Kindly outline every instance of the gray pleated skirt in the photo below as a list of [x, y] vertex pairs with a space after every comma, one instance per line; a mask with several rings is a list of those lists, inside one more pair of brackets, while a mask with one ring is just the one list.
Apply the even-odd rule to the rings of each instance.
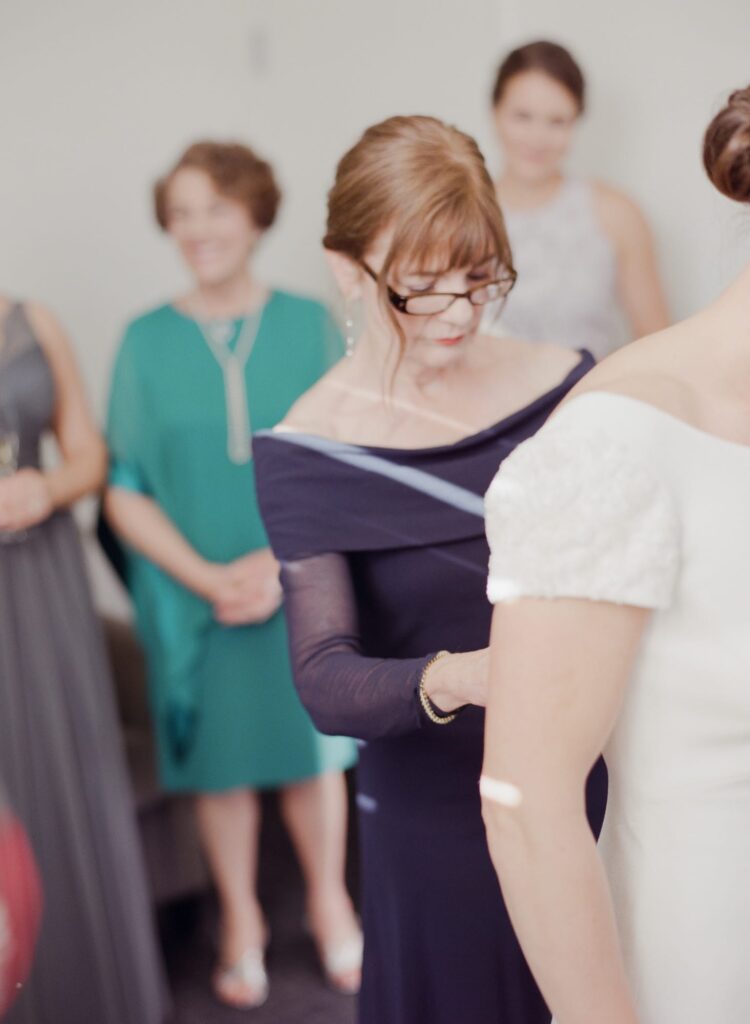
[[78, 536], [70, 516], [61, 513], [31, 531], [24, 542], [0, 545], [0, 773], [14, 809], [26, 827], [39, 864], [44, 894], [42, 929], [31, 977], [7, 1019], [8, 1024], [161, 1024], [166, 1014], [166, 994], [136, 830], [132, 796], [129, 788], [104, 645], [91, 602]]

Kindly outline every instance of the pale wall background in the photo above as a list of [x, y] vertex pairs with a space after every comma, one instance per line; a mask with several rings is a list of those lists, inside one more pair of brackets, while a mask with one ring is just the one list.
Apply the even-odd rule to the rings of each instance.
[[333, 298], [319, 249], [325, 202], [336, 160], [367, 124], [393, 113], [433, 113], [454, 122], [477, 136], [493, 166], [496, 162], [487, 99], [499, 56], [510, 46], [543, 35], [569, 44], [587, 71], [591, 104], [581, 131], [572, 167], [623, 186], [641, 202], [653, 223], [673, 312], [681, 318], [712, 297], [750, 255], [750, 214], [715, 195], [700, 167], [699, 144], [703, 128], [730, 88], [750, 83], [750, 4], [745, 0], [379, 0], [33, 0], [0, 0], [0, 290], [43, 300], [57, 311], [72, 334], [97, 412], [103, 414], [109, 368], [122, 325], [128, 317], [178, 291], [184, 279], [168, 243], [151, 222], [149, 185], [189, 141], [201, 136], [247, 139], [274, 162], [286, 194], [280, 222], [263, 247], [260, 270], [274, 284]]
[[573, 166], [624, 186], [642, 202], [654, 225], [674, 312], [681, 317], [712, 296], [750, 254], [750, 215], [714, 195], [700, 170], [700, 133], [730, 87], [750, 82], [750, 4], [745, 0], [448, 0], [120, 0], [0, 0], [0, 289], [42, 299], [58, 311], [74, 337], [97, 409], [103, 411], [109, 365], [124, 319], [181, 288], [184, 279], [167, 241], [155, 230], [150, 215], [149, 185], [187, 143], [198, 136], [248, 139], [274, 162], [287, 194], [280, 222], [263, 249], [263, 275], [281, 285], [333, 297], [319, 250], [326, 191], [337, 159], [367, 123], [396, 112], [427, 112], [452, 120], [476, 135], [494, 165], [496, 157], [486, 101], [498, 58], [509, 46], [542, 35], [570, 44], [589, 76], [591, 100]]
[[0, 126], [3, 154], [0, 165], [0, 288], [42, 298], [59, 312], [75, 337], [98, 408], [103, 408], [107, 370], [125, 318], [181, 288], [184, 278], [168, 243], [151, 221], [150, 184], [192, 139], [202, 136], [248, 140], [274, 163], [286, 195], [279, 224], [264, 245], [260, 266], [265, 277], [283, 286], [325, 295], [331, 289], [320, 253], [326, 195], [337, 159], [369, 123], [396, 112], [430, 112], [456, 121], [490, 141], [485, 99], [501, 40], [500, 13], [495, 0], [375, 0], [129, 0], [128, 4], [91, 0], [0, 0]]

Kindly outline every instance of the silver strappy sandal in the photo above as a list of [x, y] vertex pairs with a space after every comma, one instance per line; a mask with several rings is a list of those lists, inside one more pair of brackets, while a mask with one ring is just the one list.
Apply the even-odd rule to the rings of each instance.
[[350, 984], [342, 980], [343, 976], [356, 972], [361, 973], [363, 958], [363, 938], [360, 932], [341, 942], [328, 944], [319, 948], [319, 953], [326, 978], [329, 985], [337, 991], [347, 994], [356, 994], [360, 987], [360, 980]]
[[[237, 962], [228, 967], [220, 967], [216, 972], [213, 980], [215, 996], [224, 1004], [240, 1009], [254, 1009], [264, 1004], [269, 996], [269, 980], [265, 965], [265, 956], [263, 950], [256, 948], [247, 948]], [[257, 993], [254, 997], [237, 1000], [226, 992], [226, 988], [233, 988], [240, 985]]]

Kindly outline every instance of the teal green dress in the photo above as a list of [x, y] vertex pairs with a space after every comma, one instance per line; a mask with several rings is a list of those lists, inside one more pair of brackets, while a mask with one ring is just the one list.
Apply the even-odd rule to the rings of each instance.
[[[342, 353], [341, 338], [325, 308], [315, 301], [274, 290], [250, 332], [241, 319], [227, 325], [220, 346], [199, 324], [170, 305], [162, 306], [129, 323], [115, 363], [108, 418], [111, 484], [151, 496], [200, 555], [223, 564], [269, 544], [258, 507], [250, 443], [237, 453], [237, 415], [228, 417], [228, 405], [237, 413], [236, 388], [244, 386], [252, 432], [274, 426]], [[228, 627], [215, 622], [210, 605], [131, 549], [123, 549], [123, 573], [135, 605], [138, 631], [146, 653], [161, 780], [167, 790], [218, 792], [238, 787], [271, 788], [352, 766], [356, 757], [353, 740], [319, 735], [299, 701], [292, 680], [283, 610], [264, 624]], [[221, 347], [238, 354], [252, 344], [234, 392], [221, 363]]]

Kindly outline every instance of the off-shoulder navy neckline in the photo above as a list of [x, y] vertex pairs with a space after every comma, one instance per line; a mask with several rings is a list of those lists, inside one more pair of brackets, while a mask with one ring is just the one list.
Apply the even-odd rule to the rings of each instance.
[[480, 431], [450, 443], [436, 446], [413, 448], [406, 448], [366, 445], [330, 438], [302, 431], [281, 431], [270, 429], [260, 431], [254, 436], [254, 440], [264, 438], [282, 440], [286, 434], [300, 439], [310, 438], [324, 443], [332, 449], [339, 445], [350, 450], [354, 449], [394, 458], [403, 457], [433, 456], [462, 449], [477, 444], [515, 426], [517, 422], [522, 421], [542, 408], [559, 393], [565, 394], [570, 390], [572, 383], [582, 376], [581, 370], [588, 362], [592, 368], [596, 361], [587, 349], [579, 349], [580, 359], [564, 378], [552, 388], [540, 395], [530, 403]]

